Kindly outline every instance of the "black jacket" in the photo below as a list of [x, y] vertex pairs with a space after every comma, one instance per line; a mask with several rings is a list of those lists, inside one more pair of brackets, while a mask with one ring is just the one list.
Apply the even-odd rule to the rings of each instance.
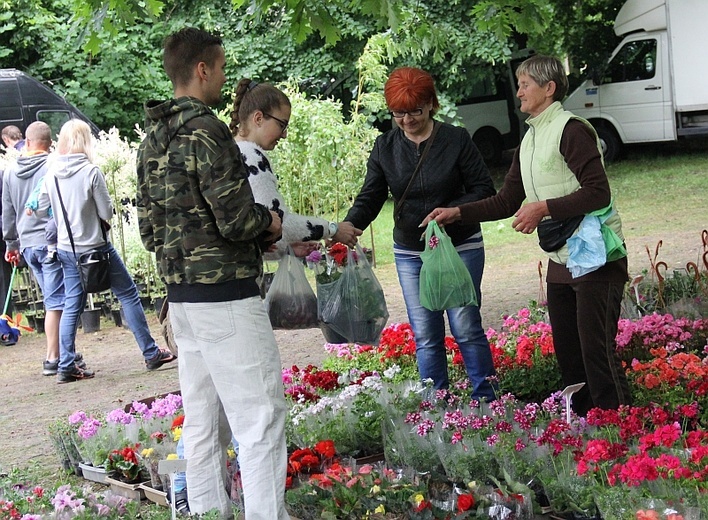
[[[496, 193], [488, 169], [466, 129], [436, 122], [442, 125], [434, 139], [430, 150], [401, 208], [399, 218], [394, 222], [393, 236], [395, 243], [416, 250], [424, 250], [424, 243], [420, 239], [423, 229], [418, 227], [427, 214], [437, 207], [450, 207], [487, 198]], [[401, 198], [409, 182], [427, 141], [417, 146], [406, 137], [401, 129], [395, 128], [378, 137], [367, 162], [367, 174], [363, 185], [345, 219], [360, 229], [365, 229], [378, 215], [390, 192], [396, 202]], [[481, 230], [478, 222], [468, 224], [455, 224], [446, 226], [446, 231], [456, 245]]]

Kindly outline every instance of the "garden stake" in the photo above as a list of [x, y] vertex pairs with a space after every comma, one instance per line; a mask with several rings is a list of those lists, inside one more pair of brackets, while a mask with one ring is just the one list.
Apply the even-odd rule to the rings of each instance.
[[17, 269], [17, 265], [13, 265], [10, 281], [2, 314], [3, 316], [7, 314], [7, 311], [11, 297], [15, 278]]
[[172, 460], [160, 460], [158, 463], [158, 474], [168, 474], [170, 479], [170, 501], [172, 516], [172, 520], [176, 520], [177, 514], [176, 510], [174, 485], [175, 475], [177, 473], [186, 471], [187, 463], [187, 459], [176, 459]]
[[573, 394], [581, 389], [586, 384], [583, 382], [567, 386], [562, 392], [561, 395], [565, 400], [566, 412], [566, 420], [567, 424], [571, 424], [571, 398]]

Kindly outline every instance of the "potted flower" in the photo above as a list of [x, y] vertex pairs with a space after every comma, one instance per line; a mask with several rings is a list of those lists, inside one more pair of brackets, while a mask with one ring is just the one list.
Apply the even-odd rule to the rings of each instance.
[[287, 375], [286, 389], [291, 405], [286, 428], [290, 443], [300, 447], [313, 445], [324, 438], [334, 441], [340, 454], [357, 457], [369, 456], [383, 451], [380, 425], [382, 409], [375, 399], [381, 389], [381, 377], [376, 374], [356, 371], [341, 376], [342, 381], [346, 380], [348, 384], [342, 386], [338, 383], [336, 374], [326, 370], [317, 370], [313, 367], [308, 367], [304, 370], [291, 370]]
[[111, 451], [104, 462], [104, 466], [106, 470], [113, 479], [132, 484], [140, 480], [142, 467], [138, 458], [138, 452], [141, 445], [137, 444], [135, 445], [128, 445]]

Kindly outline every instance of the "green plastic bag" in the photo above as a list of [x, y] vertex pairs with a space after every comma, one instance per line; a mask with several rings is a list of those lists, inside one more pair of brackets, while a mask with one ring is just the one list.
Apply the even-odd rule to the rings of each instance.
[[606, 220], [615, 213], [613, 199], [608, 206], [590, 213], [588, 214], [599, 218], [601, 225], [601, 230], [602, 238], [605, 244], [606, 252], [606, 261], [611, 262], [627, 256], [627, 252], [623, 242], [615, 232], [605, 224]]
[[479, 304], [471, 276], [449, 237], [438, 225], [436, 221], [430, 221], [427, 227], [425, 235], [425, 251], [421, 254], [422, 264], [420, 275], [420, 301], [422, 306], [432, 311], [436, 311]]

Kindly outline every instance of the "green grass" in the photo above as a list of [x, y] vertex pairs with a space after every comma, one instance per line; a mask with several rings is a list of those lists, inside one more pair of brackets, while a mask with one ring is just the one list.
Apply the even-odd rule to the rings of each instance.
[[[708, 227], [708, 142], [693, 142], [688, 145], [662, 145], [635, 147], [629, 150], [624, 160], [608, 165], [607, 171], [616, 205], [622, 218], [626, 236], [641, 237], [658, 234], [669, 236], [677, 231], [694, 230], [699, 238], [701, 229]], [[392, 242], [393, 204], [390, 200], [361, 239], [363, 245], [370, 248], [373, 242], [378, 266], [393, 263]], [[525, 250], [531, 249], [535, 242], [513, 230], [510, 225], [513, 217], [502, 221], [481, 223], [487, 250], [518, 244]], [[497, 189], [501, 188], [506, 169], [499, 168], [492, 171], [492, 176]]]

